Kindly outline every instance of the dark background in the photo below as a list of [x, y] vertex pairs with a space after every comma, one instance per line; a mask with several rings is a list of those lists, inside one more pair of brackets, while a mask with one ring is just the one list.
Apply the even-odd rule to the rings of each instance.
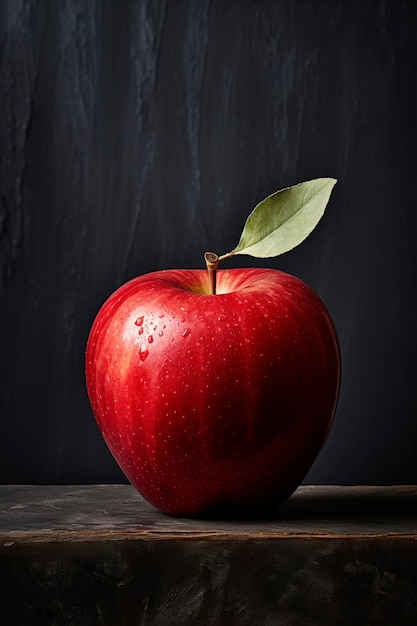
[[417, 483], [416, 347], [416, 113], [417, 3], [413, 0], [182, 0], [62, 0], [58, 1], [2, 0], [0, 7], [0, 382], [0, 481], [6, 483], [67, 483], [116, 482], [124, 479], [100, 437], [89, 406], [84, 384], [84, 349], [90, 325], [101, 304], [116, 287], [133, 276], [159, 268], [203, 267], [203, 253], [210, 248], [222, 254], [235, 246], [246, 217], [256, 203], [277, 189], [316, 177], [331, 176], [339, 179], [324, 219], [305, 243], [279, 259], [263, 261], [240, 258], [226, 265], [266, 265], [293, 273], [309, 283], [327, 304], [339, 332], [343, 359], [343, 381], [339, 406], [331, 434], [306, 483]]

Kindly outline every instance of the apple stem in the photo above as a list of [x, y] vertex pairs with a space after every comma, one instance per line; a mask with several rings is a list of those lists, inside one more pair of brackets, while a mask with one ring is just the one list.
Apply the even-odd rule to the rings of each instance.
[[218, 255], [212, 252], [206, 252], [204, 256], [209, 276], [210, 286], [210, 291], [211, 295], [216, 295], [216, 276], [217, 270], [220, 260]]

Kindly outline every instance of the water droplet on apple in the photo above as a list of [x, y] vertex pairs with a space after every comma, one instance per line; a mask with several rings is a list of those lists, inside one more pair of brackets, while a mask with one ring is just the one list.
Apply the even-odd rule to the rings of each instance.
[[140, 327], [138, 330], [138, 334], [141, 335], [144, 331], [143, 327]]
[[217, 319], [218, 319], [219, 322], [225, 322], [226, 320], [226, 316], [224, 315], [219, 315]]
[[140, 326], [142, 326], [144, 320], [144, 316], [141, 316], [137, 318], [135, 322], [135, 325]]
[[142, 347], [139, 352], [139, 356], [142, 362], [143, 361], [147, 358], [147, 357], [149, 353], [148, 349]]
[[150, 335], [148, 337], [148, 342], [149, 344], [153, 343], [153, 337], [154, 336]]
[[159, 318], [163, 318], [164, 317], [164, 313], [160, 313], [158, 316]]
[[159, 337], [162, 337], [163, 335], [163, 331], [162, 330], [158, 332]]
[[190, 333], [190, 331], [188, 328], [184, 330], [182, 334], [183, 337], [187, 337]]

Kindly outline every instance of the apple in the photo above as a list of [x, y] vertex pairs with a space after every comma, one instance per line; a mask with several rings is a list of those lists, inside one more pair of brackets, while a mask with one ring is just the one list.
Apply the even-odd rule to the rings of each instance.
[[179, 516], [254, 515], [285, 501], [303, 480], [326, 440], [334, 417], [340, 385], [340, 352], [335, 328], [326, 307], [315, 292], [298, 278], [274, 269], [218, 269], [218, 262], [253, 244], [247, 242], [222, 258], [208, 252], [206, 259], [208, 270], [172, 270], [158, 271], [137, 277], [118, 288], [102, 306], [91, 328], [86, 349], [86, 378], [88, 394], [97, 423], [112, 454], [129, 480], [150, 503], [165, 513]]
[[86, 352], [86, 373], [89, 398], [100, 429], [109, 448], [129, 480], [148, 501], [166, 513], [183, 516], [248, 512], [275, 505], [286, 499], [303, 480], [327, 437], [335, 412], [340, 380], [340, 357], [336, 332], [327, 310], [317, 295], [303, 281], [277, 270], [265, 269], [218, 270], [216, 295], [211, 294], [206, 270], [171, 270], [155, 272], [133, 279], [118, 289], [102, 307], [91, 329]]

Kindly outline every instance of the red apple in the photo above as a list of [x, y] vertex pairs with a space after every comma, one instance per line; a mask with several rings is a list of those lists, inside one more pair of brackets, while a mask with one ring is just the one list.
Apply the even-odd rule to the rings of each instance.
[[286, 499], [304, 479], [327, 437], [334, 415], [340, 383], [340, 354], [334, 326], [324, 305], [311, 288], [295, 277], [273, 269], [234, 269], [217, 271], [217, 293], [212, 295], [207, 270], [170, 270], [151, 273], [134, 279], [119, 288], [102, 307], [92, 326], [86, 352], [86, 373], [88, 393], [97, 422], [110, 450], [129, 480], [151, 504], [169, 514], [188, 516], [245, 512], [252, 513], [277, 505]]

